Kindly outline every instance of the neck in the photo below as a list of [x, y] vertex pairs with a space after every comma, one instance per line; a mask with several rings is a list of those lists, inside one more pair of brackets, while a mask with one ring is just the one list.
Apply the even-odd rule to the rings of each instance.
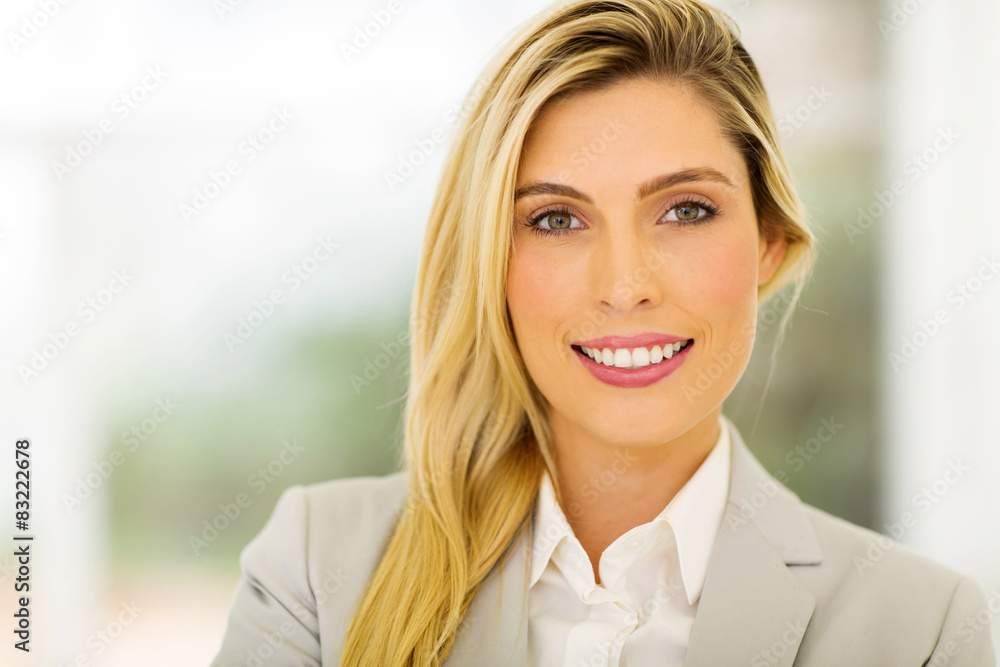
[[707, 417], [677, 438], [654, 446], [630, 447], [613, 445], [576, 434], [562, 434], [557, 425], [553, 430], [558, 480], [553, 480], [558, 486], [562, 508], [572, 529], [589, 557], [595, 573], [595, 581], [600, 582], [598, 564], [603, 550], [620, 536], [635, 527], [651, 521], [663, 510], [703, 463], [720, 436], [718, 408]]

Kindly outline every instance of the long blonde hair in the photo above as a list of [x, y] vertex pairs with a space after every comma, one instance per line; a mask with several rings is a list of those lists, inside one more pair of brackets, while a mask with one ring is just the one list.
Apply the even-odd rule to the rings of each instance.
[[624, 78], [654, 77], [691, 87], [717, 112], [724, 133], [746, 157], [761, 232], [770, 237], [783, 236], [789, 245], [781, 266], [759, 292], [760, 300], [796, 281], [795, 300], [813, 260], [814, 244], [790, 179], [763, 84], [734, 27], [722, 13], [696, 0], [571, 0], [545, 10], [518, 29], [491, 62], [465, 107], [472, 110], [456, 129], [429, 218], [411, 305], [411, 366], [404, 418], [404, 460], [408, 477], [407, 502], [384, 555], [371, 578], [346, 633], [340, 665], [382, 667], [440, 665], [449, 652], [466, 611], [490, 571], [501, 566], [521, 531], [527, 529], [543, 470], [556, 477], [543, 398], [529, 376], [518, 351], [506, 307], [506, 274], [512, 242], [513, 195], [522, 145], [535, 115], [553, 97], [604, 87]]

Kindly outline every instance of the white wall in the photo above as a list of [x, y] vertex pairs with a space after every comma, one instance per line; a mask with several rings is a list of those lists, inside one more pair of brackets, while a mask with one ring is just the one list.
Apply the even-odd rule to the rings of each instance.
[[[880, 190], [889, 190], [895, 180], [899, 194], [881, 194], [888, 203], [884, 217], [874, 220], [884, 245], [884, 330], [879, 375], [884, 378], [887, 434], [886, 524], [910, 518], [901, 540], [929, 556], [975, 576], [1000, 599], [1000, 346], [1000, 161], [1000, 5], [994, 0], [960, 0], [955, 2], [885, 3], [883, 27], [888, 56], [885, 127], [887, 147]], [[994, 616], [994, 626], [1000, 639], [1000, 617]]]

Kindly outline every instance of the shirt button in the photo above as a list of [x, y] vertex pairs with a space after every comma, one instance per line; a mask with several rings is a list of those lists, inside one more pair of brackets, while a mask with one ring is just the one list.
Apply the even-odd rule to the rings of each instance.
[[634, 537], [629, 540], [628, 544], [632, 548], [637, 548], [641, 547], [644, 543], [643, 538], [639, 537]]

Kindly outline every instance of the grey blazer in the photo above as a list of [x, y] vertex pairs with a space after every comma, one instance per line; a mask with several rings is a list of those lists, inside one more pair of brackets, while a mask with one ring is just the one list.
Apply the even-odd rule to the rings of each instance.
[[[780, 484], [756, 460], [734, 429], [728, 506], [713, 547], [684, 666], [689, 667], [768, 666], [904, 666], [992, 667], [996, 664], [989, 621], [1000, 608], [1000, 591], [992, 590], [989, 600], [977, 582], [883, 537], [809, 506]], [[222, 645], [211, 667], [298, 666], [337, 667], [341, 654], [341, 643], [358, 601], [381, 556], [405, 502], [406, 473], [380, 477], [351, 478], [286, 489], [264, 528], [245, 548], [240, 558], [243, 574], [233, 601]], [[528, 545], [522, 535], [505, 565], [494, 569], [473, 601], [444, 666], [449, 667], [523, 667], [527, 661], [527, 589]]]

